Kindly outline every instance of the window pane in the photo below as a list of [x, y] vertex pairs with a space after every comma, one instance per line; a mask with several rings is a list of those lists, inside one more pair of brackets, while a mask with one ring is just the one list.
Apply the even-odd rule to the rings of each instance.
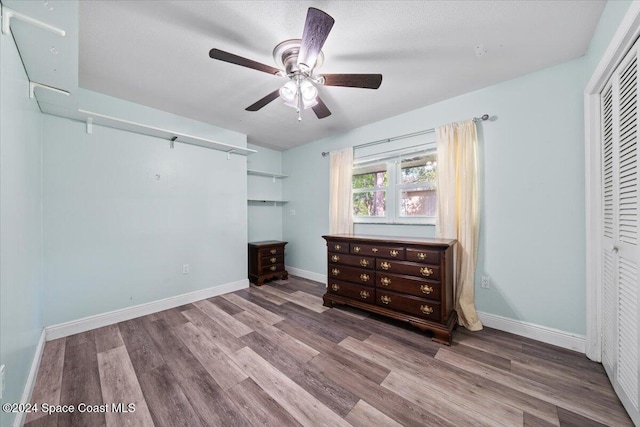
[[410, 189], [402, 190], [400, 204], [400, 214], [403, 217], [418, 216], [426, 216], [433, 217], [436, 215], [437, 197], [437, 193], [435, 190], [426, 188], [418, 188], [414, 189]]
[[402, 160], [401, 169], [401, 183], [405, 184], [424, 183], [429, 188], [435, 189], [436, 183], [436, 178], [437, 154], [429, 154], [429, 155], [411, 158]]
[[385, 216], [385, 191], [370, 191], [366, 192], [353, 193], [353, 212], [354, 216]]
[[382, 164], [380, 165], [376, 165], [358, 168], [354, 169], [352, 183], [354, 189], [381, 187], [388, 186], [386, 164]]

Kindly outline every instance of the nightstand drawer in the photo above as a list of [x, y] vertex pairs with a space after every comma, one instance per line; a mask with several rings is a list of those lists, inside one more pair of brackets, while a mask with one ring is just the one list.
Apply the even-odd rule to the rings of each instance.
[[380, 289], [389, 290], [435, 300], [440, 300], [440, 283], [420, 279], [413, 277], [381, 272], [377, 272], [376, 277], [376, 287]]
[[438, 321], [440, 320], [440, 303], [415, 297], [388, 291], [385, 291], [378, 288], [376, 294], [376, 301], [377, 305], [395, 310], [400, 311], [419, 317], [431, 320]]
[[284, 263], [284, 256], [282, 255], [269, 255], [271, 256], [262, 257], [261, 260], [261, 265], [263, 266], [267, 266], [275, 264]]
[[375, 259], [371, 257], [349, 255], [334, 253], [329, 253], [328, 256], [328, 262], [331, 264], [337, 264], [350, 266], [369, 269], [375, 269]]
[[337, 280], [348, 281], [354, 283], [371, 286], [373, 287], [375, 283], [375, 272], [371, 270], [360, 269], [351, 267], [346, 267], [334, 264], [330, 264], [328, 270], [328, 280]]
[[372, 304], [375, 304], [375, 288], [366, 286], [362, 286], [337, 280], [329, 279], [328, 284], [328, 292], [338, 295], [344, 296], [348, 298]]
[[277, 246], [279, 247], [274, 247], [260, 248], [259, 251], [259, 256], [264, 258], [265, 257], [270, 257], [275, 256], [284, 255], [284, 246]]
[[261, 270], [261, 274], [265, 274], [274, 273], [282, 271], [284, 271], [285, 267], [283, 263], [279, 264], [275, 264], [268, 266], [263, 266]]
[[417, 263], [399, 261], [383, 260], [378, 259], [376, 263], [376, 269], [379, 271], [389, 272], [399, 274], [409, 275], [436, 281], [440, 281], [440, 269], [438, 266], [421, 264]]

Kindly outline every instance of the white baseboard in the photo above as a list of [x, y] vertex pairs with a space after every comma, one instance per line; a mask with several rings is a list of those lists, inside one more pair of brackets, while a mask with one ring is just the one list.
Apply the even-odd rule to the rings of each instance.
[[526, 322], [521, 321], [487, 313], [477, 312], [478, 316], [483, 324], [488, 327], [539, 341], [583, 353], [585, 353], [585, 336]]
[[[20, 402], [25, 403], [29, 402], [36, 382], [37, 376], [45, 345], [45, 330], [43, 329], [36, 347], [29, 373]], [[13, 424], [14, 427], [21, 427], [24, 423], [26, 419], [26, 412], [17, 412]]]
[[249, 287], [249, 279], [244, 279], [239, 281], [216, 286], [209, 288], [174, 296], [151, 302], [121, 309], [59, 324], [45, 327], [46, 339], [48, 341], [68, 336], [117, 323], [201, 300], [228, 293], [247, 288]]
[[289, 266], [285, 267], [289, 274], [300, 277], [306, 279], [322, 283], [326, 283], [327, 279], [326, 275], [324, 275], [305, 270]]

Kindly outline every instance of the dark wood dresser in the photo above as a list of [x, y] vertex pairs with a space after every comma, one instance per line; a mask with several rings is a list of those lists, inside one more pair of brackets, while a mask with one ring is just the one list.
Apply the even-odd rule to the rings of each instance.
[[262, 241], [258, 242], [250, 242], [248, 245], [248, 252], [249, 280], [253, 283], [259, 286], [263, 284], [265, 280], [269, 280], [275, 278], [284, 279], [288, 279], [288, 273], [285, 269], [285, 246], [288, 242], [278, 241]]
[[417, 238], [400, 238], [345, 234], [323, 236], [327, 243], [328, 255], [327, 292], [323, 298], [325, 306], [331, 307], [335, 304], [345, 304], [406, 322], [425, 331], [433, 332], [433, 341], [450, 345], [453, 330], [457, 321], [457, 315], [454, 309], [453, 284], [453, 248], [457, 240]]

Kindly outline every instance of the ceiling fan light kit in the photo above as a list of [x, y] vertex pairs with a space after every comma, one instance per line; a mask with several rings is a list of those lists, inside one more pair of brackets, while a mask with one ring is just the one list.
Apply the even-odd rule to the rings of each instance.
[[263, 98], [246, 108], [247, 111], [257, 111], [279, 97], [283, 99], [285, 105], [295, 108], [298, 114], [298, 121], [301, 121], [303, 110], [311, 108], [319, 119], [327, 117], [332, 114], [318, 95], [317, 85], [377, 89], [382, 81], [382, 74], [338, 74], [316, 75], [315, 71], [324, 63], [324, 55], [321, 50], [335, 21], [331, 16], [316, 8], [308, 8], [302, 39], [292, 39], [281, 42], [274, 48], [273, 53], [274, 60], [279, 69], [217, 49], [211, 49], [209, 54], [211, 58], [231, 63], [289, 79], [281, 88], [272, 92]]

